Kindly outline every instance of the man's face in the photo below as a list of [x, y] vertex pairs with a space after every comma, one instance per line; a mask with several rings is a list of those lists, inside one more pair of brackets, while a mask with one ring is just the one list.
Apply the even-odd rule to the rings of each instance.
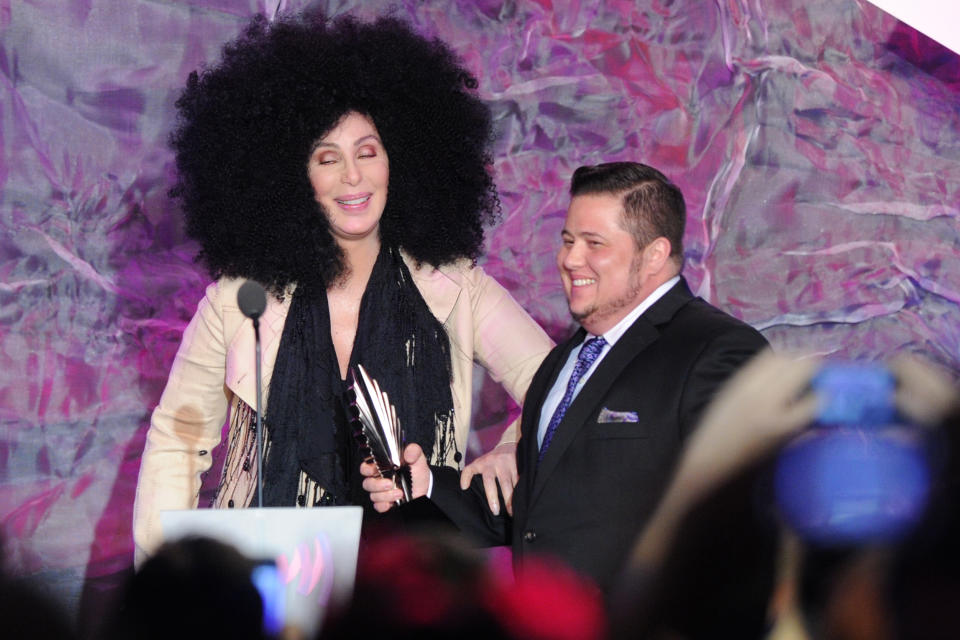
[[637, 247], [631, 234], [621, 226], [622, 204], [620, 197], [607, 194], [576, 195], [570, 203], [562, 235], [562, 245], [556, 257], [571, 314], [586, 330], [595, 335], [603, 334], [623, 318], [655, 288], [644, 274], [644, 253]]

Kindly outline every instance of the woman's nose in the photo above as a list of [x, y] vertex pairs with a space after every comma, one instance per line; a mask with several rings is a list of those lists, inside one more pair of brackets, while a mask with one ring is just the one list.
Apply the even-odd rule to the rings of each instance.
[[355, 162], [348, 161], [345, 163], [341, 178], [342, 182], [347, 184], [354, 185], [358, 184], [362, 178], [362, 176], [358, 166]]

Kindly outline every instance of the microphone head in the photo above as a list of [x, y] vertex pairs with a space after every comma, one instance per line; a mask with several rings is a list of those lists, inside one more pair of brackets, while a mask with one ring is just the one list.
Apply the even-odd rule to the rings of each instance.
[[252, 280], [247, 280], [240, 288], [237, 295], [237, 302], [242, 314], [256, 321], [266, 309], [266, 291], [262, 285]]

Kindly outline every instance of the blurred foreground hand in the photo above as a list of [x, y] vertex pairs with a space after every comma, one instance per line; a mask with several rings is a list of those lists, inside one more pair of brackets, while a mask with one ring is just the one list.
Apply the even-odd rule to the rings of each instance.
[[819, 358], [794, 359], [768, 350], [760, 353], [731, 378], [708, 407], [700, 424], [687, 443], [670, 486], [639, 540], [632, 557], [632, 565], [655, 566], [666, 552], [678, 523], [697, 501], [733, 474], [786, 442], [814, 420], [817, 408], [817, 399], [810, 391], [810, 382], [821, 362]]

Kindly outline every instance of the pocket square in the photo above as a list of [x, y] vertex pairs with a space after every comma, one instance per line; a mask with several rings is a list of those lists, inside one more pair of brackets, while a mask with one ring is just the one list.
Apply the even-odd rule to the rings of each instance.
[[631, 411], [614, 411], [604, 407], [600, 411], [597, 421], [599, 423], [639, 423], [639, 418], [637, 412]]

